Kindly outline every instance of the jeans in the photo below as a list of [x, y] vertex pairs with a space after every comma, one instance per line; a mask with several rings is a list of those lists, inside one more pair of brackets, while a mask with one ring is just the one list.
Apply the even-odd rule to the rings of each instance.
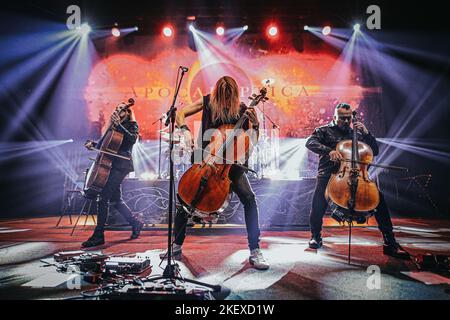
[[110, 173], [110, 175], [106, 184], [98, 198], [97, 202], [98, 214], [97, 221], [97, 225], [95, 229], [95, 234], [103, 234], [105, 226], [109, 212], [109, 208], [110, 204], [121, 214], [130, 225], [134, 225], [137, 221], [132, 215], [130, 208], [124, 203], [122, 199], [121, 184], [124, 179], [128, 173], [128, 170], [122, 170], [113, 168]]
[[[310, 224], [311, 232], [313, 236], [319, 236], [321, 232], [322, 228], [323, 217], [327, 208], [328, 204], [325, 198], [325, 191], [330, 177], [318, 177], [313, 198], [312, 207], [310, 214]], [[392, 234], [393, 230], [392, 222], [390, 216], [389, 210], [386, 204], [383, 194], [380, 191], [380, 200], [379, 204], [375, 210], [375, 214], [374, 215], [377, 222], [379, 230], [384, 234]]]
[[[259, 248], [260, 232], [259, 226], [258, 209], [255, 195], [252, 189], [244, 170], [241, 168], [233, 165], [230, 170], [229, 177], [232, 183], [231, 186], [233, 192], [237, 195], [244, 207], [245, 219], [249, 249], [252, 250]], [[174, 224], [174, 230], [175, 244], [182, 245], [186, 236], [186, 227], [188, 216], [182, 208], [177, 208]]]

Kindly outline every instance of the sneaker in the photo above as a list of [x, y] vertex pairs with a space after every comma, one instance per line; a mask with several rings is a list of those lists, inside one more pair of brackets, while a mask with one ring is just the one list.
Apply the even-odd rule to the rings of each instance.
[[317, 236], [312, 236], [311, 240], [308, 242], [309, 248], [314, 249], [318, 249], [322, 247], [323, 243], [322, 238], [320, 236], [316, 237]]
[[92, 235], [87, 241], [83, 242], [81, 246], [84, 248], [93, 247], [97, 246], [102, 245], [105, 243], [104, 236], [102, 235]]
[[[180, 257], [182, 253], [182, 247], [181, 245], [173, 244], [172, 249], [172, 256], [175, 257]], [[167, 258], [167, 253], [168, 255], [167, 249], [165, 250], [160, 255], [160, 259], [164, 260], [165, 259]]]
[[270, 266], [263, 256], [261, 251], [258, 247], [258, 249], [251, 250], [250, 256], [249, 259], [250, 264], [256, 269], [261, 270], [265, 270], [269, 269]]
[[140, 233], [144, 225], [142, 222], [138, 221], [136, 221], [132, 226], [132, 232], [130, 238], [131, 239], [137, 239], [140, 235]]

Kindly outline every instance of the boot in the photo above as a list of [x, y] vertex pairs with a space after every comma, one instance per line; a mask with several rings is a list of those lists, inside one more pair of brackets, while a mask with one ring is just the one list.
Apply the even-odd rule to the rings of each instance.
[[312, 234], [311, 240], [308, 242], [309, 248], [314, 249], [318, 249], [322, 247], [323, 243], [322, 238], [320, 233], [318, 234]]
[[114, 204], [114, 208], [124, 217], [131, 226], [132, 228], [132, 232], [130, 238], [130, 239], [134, 239], [138, 238], [143, 227], [143, 223], [134, 217], [129, 207], [121, 200]]
[[143, 223], [138, 220], [136, 220], [136, 221], [132, 223], [132, 232], [130, 238], [131, 239], [137, 239], [140, 235], [140, 233], [144, 225]]
[[401, 259], [409, 259], [410, 257], [409, 253], [404, 250], [398, 243], [395, 238], [393, 232], [389, 232], [387, 233], [383, 233], [383, 239], [384, 243], [383, 248], [383, 253], [386, 255]]
[[95, 231], [93, 235], [86, 241], [82, 243], [82, 247], [85, 248], [93, 247], [97, 246], [102, 245], [105, 243], [104, 234], [103, 232]]

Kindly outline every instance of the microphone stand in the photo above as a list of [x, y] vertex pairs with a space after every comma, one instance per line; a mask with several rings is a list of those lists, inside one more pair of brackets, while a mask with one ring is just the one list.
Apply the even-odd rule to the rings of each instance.
[[263, 152], [262, 157], [261, 157], [263, 162], [261, 165], [261, 178], [264, 178], [264, 171], [266, 164], [267, 166], [266, 155], [267, 144], [266, 125], [266, 121], [265, 106], [265, 102], [263, 99], [262, 103], [263, 107], [263, 112], [262, 110], [263, 116]]
[[[280, 127], [264, 112], [266, 111], [262, 111], [257, 105], [256, 107], [263, 115], [264, 131], [265, 129], [265, 120], [266, 118], [271, 122], [273, 129], [278, 129], [279, 131]], [[264, 107], [264, 103], [263, 101], [263, 105]]]
[[167, 114], [167, 118], [165, 124], [167, 127], [170, 123], [169, 136], [169, 190], [168, 209], [168, 249], [167, 264], [162, 276], [166, 278], [171, 279], [176, 277], [176, 273], [175, 271], [176, 265], [172, 265], [172, 234], [173, 212], [173, 202], [175, 184], [174, 177], [174, 166], [173, 159], [174, 137], [176, 114], [177, 109], [175, 105], [178, 94], [183, 78], [185, 74], [185, 70], [181, 68], [181, 76], [178, 83], [176, 85], [173, 101], [171, 106]]
[[170, 159], [169, 166], [169, 188], [168, 211], [168, 237], [167, 242], [168, 246], [167, 251], [167, 263], [162, 276], [152, 277], [146, 279], [152, 281], [163, 279], [168, 280], [175, 284], [176, 280], [187, 282], [210, 288], [215, 292], [221, 291], [221, 286], [217, 285], [212, 285], [191, 279], [183, 278], [179, 273], [179, 268], [177, 264], [172, 262], [173, 257], [172, 248], [172, 234], [173, 230], [172, 228], [173, 218], [174, 196], [175, 185], [174, 170], [173, 154], [172, 154], [174, 146], [174, 137], [176, 114], [177, 109], [175, 106], [176, 101], [183, 78], [188, 69], [180, 67], [181, 75], [177, 81], [172, 105], [167, 113], [167, 119], [165, 123], [167, 127], [170, 123], [169, 148], [169, 155]]
[[[262, 102], [263, 106], [263, 110], [261, 110], [257, 105], [256, 107], [263, 115], [263, 131], [264, 137], [263, 135], [264, 148], [266, 148], [266, 141], [267, 137], [266, 132], [266, 117], [272, 124], [272, 128], [280, 130], [279, 129], [281, 128], [277, 125], [275, 123], [265, 112], [265, 101], [263, 100]], [[261, 177], [264, 178], [264, 166], [268, 164], [264, 162], [264, 163], [261, 164]], [[261, 156], [259, 151], [258, 157], [260, 160]], [[263, 150], [264, 152], [266, 151], [264, 150]]]
[[162, 179], [161, 174], [161, 164], [162, 146], [162, 120], [165, 116], [164, 114], [163, 116], [159, 118], [159, 119], [152, 123], [152, 125], [159, 121], [159, 151], [158, 168], [158, 179]]

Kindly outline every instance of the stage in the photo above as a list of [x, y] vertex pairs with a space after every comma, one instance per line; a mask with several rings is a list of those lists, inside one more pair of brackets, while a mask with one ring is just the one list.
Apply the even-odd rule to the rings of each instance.
[[[157, 308], [146, 302], [142, 308], [117, 306], [130, 316], [162, 314], [178, 320], [194, 314], [175, 312], [175, 308], [204, 305], [260, 306], [273, 304], [278, 319], [308, 314], [296, 300], [310, 300], [321, 317], [325, 311], [358, 316], [380, 312], [380, 319], [390, 315], [383, 306], [369, 306], [368, 300], [411, 300], [411, 306], [399, 305], [397, 311], [427, 311], [427, 318], [440, 316], [435, 307], [419, 307], [418, 300], [450, 300], [450, 57], [448, 13], [438, 1], [419, 4], [369, 0], [235, 1], [116, 1], [19, 0], [4, 5], [0, 14], [0, 107], [2, 123], [0, 130], [0, 301], [28, 300], [116, 300], [161, 300]], [[176, 242], [183, 243], [185, 222], [188, 228], [182, 255], [174, 265], [161, 261], [173, 225]], [[45, 306], [47, 314], [96, 317], [83, 305], [60, 313]], [[213, 295], [183, 278], [221, 286]], [[93, 303], [98, 312], [115, 310]], [[321, 308], [331, 299], [337, 308]], [[355, 312], [355, 304], [363, 305], [365, 313]], [[13, 308], [9, 309], [35, 312], [35, 308]]]
[[[207, 228], [197, 227], [189, 229], [189, 235], [183, 248], [183, 255], [179, 262], [183, 276], [223, 285], [231, 290], [226, 300], [244, 300], [266, 299], [285, 300], [308, 299], [341, 299], [345, 300], [364, 299], [408, 300], [413, 299], [450, 299], [449, 285], [427, 285], [406, 276], [402, 272], [417, 271], [416, 263], [383, 256], [381, 236], [372, 219], [367, 226], [353, 228], [351, 265], [347, 264], [348, 232], [346, 227], [337, 226], [333, 220], [326, 218], [324, 233], [324, 247], [318, 251], [306, 249], [310, 231], [282, 231], [266, 230], [262, 232], [261, 247], [271, 266], [268, 271], [257, 271], [249, 266], [246, 234], [239, 226]], [[80, 250], [80, 244], [91, 234], [93, 227], [90, 219], [86, 228], [82, 224], [76, 228], [74, 235], [70, 237], [71, 227], [68, 218], [64, 218], [60, 226], [55, 228], [57, 217], [17, 220], [1, 220], [0, 225], [0, 299], [62, 299], [74, 297], [94, 286], [83, 282], [80, 290], [68, 290], [66, 283], [55, 287], [29, 287], [34, 283], [50, 283], [49, 279], [59, 276], [54, 267], [46, 267], [39, 260], [50, 257], [58, 251]], [[397, 238], [401, 245], [414, 256], [423, 253], [450, 255], [450, 222], [442, 220], [409, 219], [403, 218], [393, 220]], [[107, 254], [144, 252], [150, 250], [152, 274], [161, 274], [159, 254], [166, 245], [166, 233], [162, 225], [157, 228], [147, 227], [138, 240], [128, 240], [130, 230], [106, 231], [106, 244], [93, 249]], [[380, 288], [371, 290], [367, 287], [370, 266], [379, 266], [381, 271]]]

